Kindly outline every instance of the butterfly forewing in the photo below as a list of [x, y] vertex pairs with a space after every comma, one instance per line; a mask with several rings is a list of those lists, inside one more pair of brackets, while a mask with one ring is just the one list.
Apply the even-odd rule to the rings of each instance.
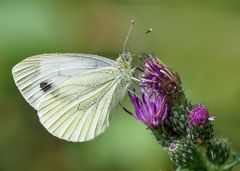
[[95, 55], [85, 54], [42, 54], [44, 55], [39, 55], [31, 57], [26, 59], [14, 66], [12, 71], [15, 82], [21, 92], [23, 96], [31, 106], [38, 110], [42, 97], [50, 91], [54, 89], [54, 87], [75, 76], [90, 70], [93, 70], [99, 68], [112, 66], [116, 66], [117, 64], [116, 62], [107, 58]]

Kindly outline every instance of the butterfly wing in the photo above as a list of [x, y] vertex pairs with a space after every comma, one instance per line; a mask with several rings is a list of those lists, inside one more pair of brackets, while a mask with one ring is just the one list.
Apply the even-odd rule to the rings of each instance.
[[38, 110], [41, 101], [43, 96], [48, 92], [54, 89], [58, 85], [62, 83], [68, 79], [74, 76], [78, 75], [87, 71], [103, 67], [116, 66], [117, 64], [116, 62], [107, 58], [95, 55], [85, 54], [43, 54], [41, 55], [34, 56], [26, 59], [14, 66], [12, 70], [13, 77], [16, 84], [23, 96], [31, 106]]
[[128, 78], [124, 77], [119, 68], [113, 67], [105, 67], [85, 72], [68, 80], [57, 86], [50, 92], [45, 95], [42, 100], [40, 106], [38, 113], [41, 122], [48, 131], [55, 136], [69, 141], [80, 142], [91, 140], [103, 132], [108, 127], [111, 114], [114, 107], [123, 97], [125, 93]]

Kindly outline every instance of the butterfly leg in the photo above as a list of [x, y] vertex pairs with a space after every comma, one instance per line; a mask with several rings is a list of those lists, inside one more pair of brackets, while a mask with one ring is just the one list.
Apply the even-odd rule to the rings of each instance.
[[120, 103], [119, 104], [124, 111], [131, 115], [135, 115], [125, 107]]

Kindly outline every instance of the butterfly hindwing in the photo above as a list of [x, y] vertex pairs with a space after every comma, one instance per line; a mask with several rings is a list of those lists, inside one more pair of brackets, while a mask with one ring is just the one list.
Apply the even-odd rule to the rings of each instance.
[[54, 89], [54, 87], [75, 76], [90, 70], [92, 70], [103, 67], [116, 66], [117, 64], [116, 62], [110, 59], [103, 57], [95, 55], [85, 54], [43, 54], [31, 57], [30, 57], [15, 65], [12, 71], [15, 82], [20, 91], [29, 104], [37, 110], [39, 109], [39, 106], [43, 96], [50, 91]]
[[126, 84], [120, 70], [115, 67], [106, 67], [99, 69], [91, 70], [77, 76], [73, 77], [57, 86], [50, 92], [43, 96], [39, 109], [38, 114], [41, 122], [50, 133], [62, 139], [75, 142], [80, 140], [80, 142], [90, 140], [97, 136], [101, 133], [105, 131], [109, 124], [109, 119], [114, 107], [123, 97], [125, 93]]

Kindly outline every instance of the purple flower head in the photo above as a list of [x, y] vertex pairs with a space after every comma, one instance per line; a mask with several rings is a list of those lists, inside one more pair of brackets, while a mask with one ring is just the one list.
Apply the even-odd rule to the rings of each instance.
[[207, 121], [214, 121], [215, 119], [216, 118], [212, 115], [209, 115], [208, 109], [203, 105], [196, 105], [190, 112], [189, 118], [190, 124], [190, 125], [194, 126], [201, 125], [205, 124]]
[[141, 100], [137, 95], [130, 95], [133, 106], [134, 104], [135, 112], [135, 118], [136, 118], [146, 124], [150, 129], [158, 128], [163, 121], [167, 118], [168, 114], [168, 109], [165, 96], [163, 95], [150, 90], [141, 88], [141, 92], [142, 96]]
[[144, 66], [143, 69], [143, 73], [140, 78], [142, 82], [145, 87], [151, 88], [161, 93], [163, 93], [167, 95], [171, 94], [175, 93], [174, 94], [182, 92], [181, 85], [181, 81], [179, 75], [173, 71], [167, 66], [158, 58], [154, 56], [145, 54], [142, 54], [141, 58]]

